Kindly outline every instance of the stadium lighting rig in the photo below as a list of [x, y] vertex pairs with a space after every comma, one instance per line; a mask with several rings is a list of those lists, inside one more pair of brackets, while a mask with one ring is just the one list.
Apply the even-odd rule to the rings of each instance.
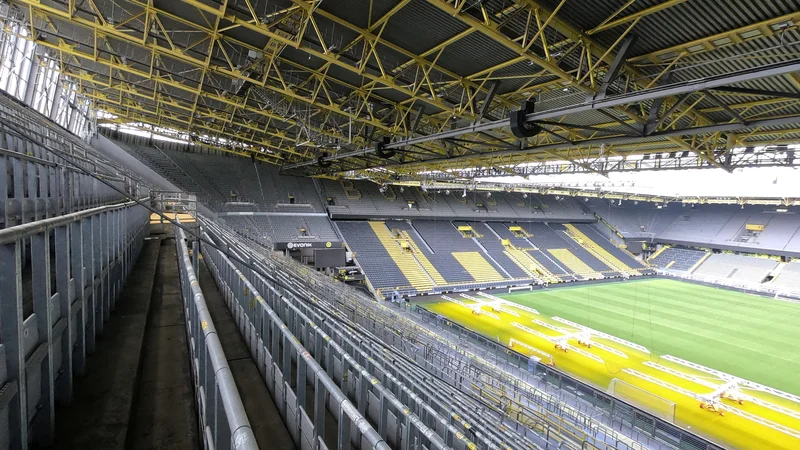
[[538, 349], [521, 341], [511, 338], [509, 340], [509, 347], [514, 348], [515, 346], [523, 348], [533, 353], [544, 357], [548, 359], [548, 365], [555, 366], [554, 360], [551, 354]]
[[587, 331], [596, 337], [615, 342], [619, 344], [624, 345], [633, 349], [649, 354], [651, 352], [645, 347], [625, 340], [609, 334], [603, 333], [593, 329], [559, 317], [555, 315], [552, 319], [558, 322], [563, 323], [577, 329]]
[[722, 385], [707, 379], [687, 374], [660, 364], [646, 361], [645, 365], [674, 376], [682, 378], [694, 383], [714, 389], [711, 393], [704, 395], [711, 400], [719, 400], [726, 399], [741, 405], [746, 401], [796, 419], [800, 421], [800, 411], [784, 407], [743, 392], [742, 389], [764, 392], [795, 403], [800, 406], [800, 398], [794, 395], [713, 369], [668, 355], [664, 355], [663, 359], [678, 364], [709, 374], [722, 381]]
[[742, 387], [747, 389], [765, 392], [792, 402], [800, 404], [800, 396], [781, 391], [777, 389], [747, 380], [739, 378], [721, 371], [710, 368], [666, 354], [663, 359], [668, 361], [686, 366], [696, 370], [711, 374], [723, 380], [737, 379], [741, 381]]
[[501, 299], [493, 300], [484, 300], [473, 297], [466, 294], [460, 294], [460, 296], [464, 298], [475, 302], [479, 304], [487, 306], [496, 312], [503, 312], [507, 313], [516, 317], [520, 317], [519, 313], [511, 309], [507, 308], [501, 305], [505, 302]]

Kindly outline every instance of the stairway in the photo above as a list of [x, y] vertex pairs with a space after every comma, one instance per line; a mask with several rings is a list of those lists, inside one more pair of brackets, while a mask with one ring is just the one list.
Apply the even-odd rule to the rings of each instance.
[[386, 226], [384, 222], [369, 222], [370, 226], [388, 253], [390, 255], [412, 287], [420, 291], [426, 291], [431, 290], [434, 284], [432, 279], [412, 254], [403, 251]]
[[490, 282], [503, 280], [503, 276], [478, 252], [453, 252], [452, 255], [477, 282]]
[[547, 251], [556, 258], [559, 262], [564, 264], [572, 272], [577, 275], [587, 278], [603, 278], [602, 274], [594, 270], [567, 249], [548, 249]]
[[662, 245], [659, 249], [648, 258], [648, 262], [653, 260], [657, 258], [659, 255], [669, 248], [671, 248], [671, 246], [667, 245]]
[[527, 252], [517, 248], [511, 244], [509, 244], [505, 253], [513, 261], [526, 272], [548, 283], [556, 283], [562, 281], [540, 263], [531, 255]]
[[629, 275], [640, 275], [639, 271], [630, 267], [610, 253], [579, 230], [573, 224], [565, 224], [566, 234], [599, 260], [615, 270], [621, 273]]
[[436, 285], [445, 285], [447, 282], [421, 250], [416, 243], [411, 237], [407, 231], [401, 231], [400, 233], [409, 245], [412, 250], [413, 257], [415, 257], [419, 263], [432, 279]]
[[354, 183], [350, 180], [341, 180], [340, 182], [346, 198], [350, 200], [361, 200], [362, 196], [361, 192], [355, 188]]

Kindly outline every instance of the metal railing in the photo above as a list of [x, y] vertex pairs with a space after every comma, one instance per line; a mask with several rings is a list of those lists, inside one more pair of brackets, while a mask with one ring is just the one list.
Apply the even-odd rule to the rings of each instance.
[[[365, 417], [367, 396], [359, 397], [364, 401], [354, 405], [341, 388], [353, 389], [342, 374], [347, 372], [347, 361], [336, 357], [330, 340], [316, 333], [309, 327], [297, 334], [292, 331], [299, 323], [297, 313], [286, 298], [273, 287], [260, 283], [258, 289], [223, 252], [207, 245], [202, 247], [202, 254], [255, 361], [290, 434], [298, 448], [326, 450], [326, 409], [337, 422], [336, 449], [349, 449], [351, 444], [360, 449], [384, 450], [391, 448]], [[289, 325], [275, 309], [292, 316]], [[328, 357], [324, 368], [315, 358]], [[365, 390], [372, 381], [364, 380], [360, 385]], [[214, 240], [210, 234], [204, 234], [205, 239]], [[229, 248], [237, 257], [244, 256]], [[338, 368], [334, 367], [334, 358], [338, 361]], [[307, 407], [309, 399], [313, 406]]]
[[[447, 320], [418, 306], [415, 313], [431, 326], [463, 348], [473, 348], [480, 357], [512, 371], [516, 381], [497, 373], [492, 385], [504, 389], [511, 398], [518, 399], [526, 409], [525, 414], [532, 416], [549, 411], [548, 420], [542, 424], [546, 427], [563, 428], [563, 422], [569, 422], [573, 425], [582, 425], [583, 439], [598, 447], [605, 443], [611, 444], [611, 448], [636, 450], [655, 449], [720, 450], [718, 446], [685, 430], [611, 396], [558, 370], [538, 362], [532, 368], [529, 357], [517, 352], [478, 333]], [[457, 354], [449, 352], [451, 358], [458, 358]]]
[[139, 176], [104, 158], [85, 143], [67, 131], [57, 127], [42, 115], [23, 106], [3, 93], [0, 93], [0, 228], [5, 228], [122, 201], [147, 195], [148, 188]]
[[0, 450], [53, 445], [55, 422], [55, 402], [68, 405], [73, 397], [73, 376], [85, 374], [87, 354], [94, 352], [97, 335], [103, 332], [104, 324], [113, 309], [141, 249], [147, 230], [147, 209], [133, 202], [104, 206], [7, 228], [0, 231]]
[[185, 232], [181, 228], [175, 227], [176, 240], [181, 288], [189, 345], [198, 414], [204, 442], [204, 448], [211, 450], [258, 450], [257, 444], [238, 390], [219, 339], [204, 296], [199, 286], [195, 270], [195, 263], [190, 256]]

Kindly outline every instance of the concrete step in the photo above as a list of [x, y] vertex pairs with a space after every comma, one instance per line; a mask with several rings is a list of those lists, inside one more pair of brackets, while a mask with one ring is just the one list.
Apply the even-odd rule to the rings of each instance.
[[200, 448], [197, 415], [187, 340], [185, 317], [179, 275], [176, 244], [174, 238], [161, 239], [161, 246], [147, 325], [131, 419], [128, 429], [126, 449], [131, 450], [163, 449], [186, 450]]
[[124, 449], [131, 416], [147, 320], [150, 311], [153, 288], [160, 250], [160, 242], [156, 240], [147, 240], [143, 247], [114, 310], [104, 328], [104, 334], [98, 338], [95, 352], [88, 358], [85, 376], [75, 380], [73, 402], [69, 405], [56, 408], [56, 419], [55, 448], [80, 450], [94, 448], [110, 449]]

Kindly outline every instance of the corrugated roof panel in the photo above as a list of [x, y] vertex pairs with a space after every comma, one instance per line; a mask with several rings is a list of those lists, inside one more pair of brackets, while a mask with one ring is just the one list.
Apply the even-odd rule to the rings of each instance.
[[413, 0], [393, 16], [383, 33], [381, 38], [398, 45], [416, 54], [422, 53], [429, 49], [466, 30], [467, 26], [446, 13], [422, 0]]
[[[344, 20], [361, 28], [367, 29], [370, 23], [373, 23], [383, 16], [395, 6], [400, 3], [399, 0], [371, 0], [371, 2], [345, 1], [323, 1], [320, 6], [323, 10], [331, 13]], [[370, 2], [372, 6], [371, 16], [372, 20], [370, 22]]]
[[[673, 46], [682, 43], [717, 34], [789, 13], [796, 12], [798, 6], [796, 0], [772, 0], [768, 1], [748, 0], [706, 0], [702, 1], [688, 1], [646, 16], [640, 20], [633, 31], [639, 38], [632, 52], [634, 56]], [[578, 24], [579, 28], [590, 29], [603, 21], [609, 6], [621, 7], [622, 0], [595, 0], [579, 11], [571, 7], [565, 17], [572, 23]], [[626, 28], [627, 24], [600, 32], [592, 38], [606, 47], [612, 44]], [[621, 15], [623, 17], [633, 12], [662, 2], [656, 0], [639, 0]]]
[[[498, 93], [503, 94], [519, 90], [524, 86], [530, 87], [558, 80], [558, 77], [549, 74], [535, 76], [542, 71], [539, 67], [526, 61], [522, 61], [506, 67], [501, 68], [491, 73], [491, 77], [502, 78]], [[528, 93], [536, 93], [532, 87]]]
[[[468, 76], [504, 62], [517, 56], [511, 51], [481, 33], [472, 33], [444, 48], [437, 64], [461, 76]], [[433, 61], [434, 54], [427, 59]]]

